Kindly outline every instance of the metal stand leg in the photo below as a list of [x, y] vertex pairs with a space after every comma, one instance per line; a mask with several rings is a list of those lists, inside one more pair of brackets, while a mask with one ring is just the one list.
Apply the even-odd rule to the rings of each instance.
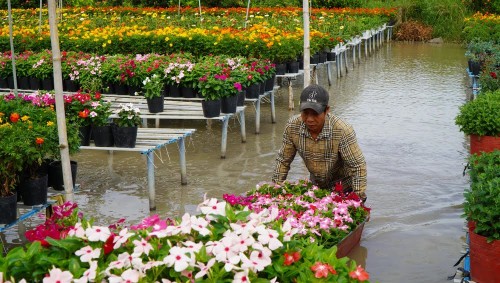
[[246, 134], [245, 117], [244, 109], [242, 112], [241, 110], [239, 114], [240, 116], [240, 128], [242, 143], [245, 143], [246, 141]]
[[154, 156], [153, 152], [148, 152], [147, 155], [147, 173], [148, 185], [149, 203], [149, 207], [150, 211], [152, 211], [156, 210], [155, 199], [155, 193], [154, 162]]
[[338, 54], [336, 54], [336, 61], [335, 59], [336, 63], [337, 77], [338, 78], [340, 78], [341, 74], [340, 62], [341, 58], [340, 60], [341, 56]]
[[226, 155], [227, 141], [227, 135], [228, 123], [229, 119], [226, 117], [223, 121], [222, 131], [221, 150], [221, 158], [224, 159], [225, 159]]
[[255, 128], [256, 126], [255, 134], [259, 134], [260, 132], [260, 110], [261, 100], [261, 96], [259, 96], [259, 97], [255, 103], [256, 118], [255, 119]]
[[181, 185], [186, 185], [187, 183], [187, 171], [186, 166], [185, 147], [185, 139], [183, 138], [182, 137], [179, 141], [179, 154], [180, 158], [181, 176]]
[[288, 78], [288, 85], [289, 101], [289, 110], [294, 110], [294, 106], [293, 93], [292, 82], [291, 78]]
[[275, 105], [274, 94], [274, 90], [272, 90], [270, 94], [271, 113], [271, 121], [272, 123], [276, 123], [276, 118]]
[[327, 63], [327, 69], [328, 85], [330, 86], [332, 85], [331, 70], [331, 64], [329, 63]]
[[346, 50], [342, 53], [344, 54], [345, 68], [345, 72], [347, 75], [348, 71], [348, 63], [347, 50]]
[[317, 84], [319, 83], [318, 76], [317, 68], [316, 68], [317, 66], [317, 65], [313, 67], [313, 73], [315, 81], [316, 85]]

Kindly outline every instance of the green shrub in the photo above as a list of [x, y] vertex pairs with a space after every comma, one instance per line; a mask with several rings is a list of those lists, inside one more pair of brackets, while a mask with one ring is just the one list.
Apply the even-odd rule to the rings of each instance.
[[500, 240], [500, 213], [498, 206], [500, 202], [500, 151], [496, 150], [492, 152], [469, 156], [469, 169], [468, 173], [471, 179], [471, 184], [470, 188], [465, 190], [464, 212], [463, 216], [476, 224], [475, 233], [489, 238], [487, 240]]
[[500, 135], [500, 90], [496, 90], [498, 91], [481, 93], [473, 100], [466, 103], [460, 107], [459, 112], [455, 120], [455, 124], [459, 126], [460, 130], [467, 135], [474, 134], [480, 136], [496, 136]]

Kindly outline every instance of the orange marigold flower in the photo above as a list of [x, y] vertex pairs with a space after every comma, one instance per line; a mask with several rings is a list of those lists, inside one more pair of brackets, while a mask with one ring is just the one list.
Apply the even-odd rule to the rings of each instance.
[[43, 138], [37, 137], [36, 140], [36, 144], [40, 145], [44, 143], [44, 139]]
[[12, 113], [10, 116], [10, 121], [13, 123], [19, 122], [18, 121], [20, 117], [21, 116], [17, 113]]

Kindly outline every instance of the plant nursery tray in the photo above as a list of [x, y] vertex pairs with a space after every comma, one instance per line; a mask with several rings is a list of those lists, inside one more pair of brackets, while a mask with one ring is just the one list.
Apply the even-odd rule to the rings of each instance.
[[359, 225], [337, 244], [337, 257], [339, 258], [347, 256], [350, 253], [353, 248], [359, 244], [364, 227], [364, 226], [367, 221], [367, 220], [363, 221]]

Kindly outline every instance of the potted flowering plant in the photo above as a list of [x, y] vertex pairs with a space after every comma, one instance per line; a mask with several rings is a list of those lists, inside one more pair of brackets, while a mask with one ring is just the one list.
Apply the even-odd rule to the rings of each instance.
[[138, 127], [141, 123], [140, 112], [139, 108], [135, 107], [131, 102], [127, 104], [121, 104], [119, 109], [115, 110], [115, 114], [118, 118], [114, 118], [113, 135], [116, 148], [117, 147], [126, 147], [131, 148], [135, 147], [137, 135]]
[[82, 90], [89, 92], [98, 92], [102, 91], [104, 85], [102, 77], [102, 71], [101, 67], [104, 60], [104, 56], [90, 56], [89, 58], [81, 59], [76, 62], [76, 70], [78, 73], [79, 79], [79, 83]]
[[497, 114], [500, 113], [500, 90], [481, 93], [473, 100], [467, 102], [459, 108], [459, 113], [455, 119], [455, 124], [458, 125], [461, 131], [470, 136], [470, 151], [472, 154], [481, 152], [482, 151], [491, 151], [496, 148], [500, 149], [500, 116]]
[[[1, 159], [0, 180], [3, 195], [11, 194], [12, 188], [19, 184], [18, 188], [22, 193], [25, 204], [30, 205], [45, 203], [47, 198], [47, 173], [43, 166], [46, 159], [59, 157], [60, 153], [59, 141], [56, 122], [56, 114], [54, 110], [54, 95], [50, 93], [40, 93], [36, 92], [31, 94], [7, 95], [0, 100], [0, 129], [1, 133], [0, 150]], [[76, 152], [79, 146], [77, 130], [73, 127], [68, 127], [67, 134], [70, 154]], [[41, 194], [32, 199], [27, 198], [37, 191]]]
[[9, 50], [8, 52], [6, 52], [0, 53], [0, 87], [3, 88], [10, 88], [8, 81], [8, 77], [12, 77], [11, 53]]
[[[184, 54], [176, 54], [176, 56], [170, 59], [172, 60], [164, 70], [164, 74], [166, 83], [169, 87], [169, 96], [174, 97], [184, 96], [182, 92], [187, 93], [187, 88], [192, 89], [196, 87], [198, 76], [196, 71], [195, 64], [190, 59], [188, 55]], [[194, 97], [194, 93], [192, 92], [186, 97], [189, 98]]]
[[228, 58], [221, 56], [214, 56], [212, 57], [206, 57], [204, 61], [197, 64], [196, 67], [206, 71], [204, 73], [198, 80], [198, 88], [201, 95], [204, 99], [202, 102], [202, 106], [205, 117], [210, 118], [219, 116], [221, 111], [221, 99], [227, 97], [236, 96], [237, 92], [242, 90], [242, 86], [238, 78], [232, 76], [232, 70], [227, 63]]
[[500, 279], [500, 275], [496, 273], [486, 272], [488, 270], [496, 270], [500, 267], [497, 259], [500, 252], [500, 223], [498, 220], [500, 216], [500, 211], [497, 206], [500, 201], [500, 158], [500, 150], [493, 150], [495, 151], [469, 156], [468, 173], [470, 177], [470, 187], [465, 190], [464, 197], [464, 212], [463, 216], [468, 220], [470, 240], [469, 246], [470, 250], [470, 267], [472, 279], [478, 282], [498, 282]]
[[148, 106], [148, 110], [153, 113], [163, 112], [164, 106], [164, 96], [163, 92], [164, 86], [164, 82], [161, 76], [157, 74], [153, 74], [153, 75], [144, 79], [143, 82], [144, 97], [146, 98]]
[[92, 108], [91, 104], [93, 97], [88, 93], [78, 92], [72, 95], [64, 95], [66, 119], [75, 126], [79, 128], [79, 131], [81, 140], [80, 145], [84, 146], [88, 146], [90, 142], [90, 133], [91, 127], [90, 109]]
[[[0, 271], [8, 278], [32, 281], [58, 279], [99, 282], [104, 281], [168, 282], [368, 282], [369, 276], [363, 268], [347, 258], [336, 258], [336, 247], [326, 248], [315, 242], [295, 240], [298, 230], [291, 228], [291, 222], [277, 220], [278, 213], [277, 209], [264, 209], [258, 212], [238, 209], [216, 199], [207, 199], [198, 205], [200, 215], [185, 214], [179, 219], [162, 219], [157, 215], [150, 216], [137, 225], [126, 227], [120, 222], [107, 227], [94, 225], [78, 213], [76, 205], [68, 203], [61, 207], [55, 207], [55, 213], [45, 223], [26, 233], [27, 239], [34, 241], [25, 248], [19, 247], [0, 257]], [[19, 266], [14, 263], [20, 261], [30, 263]], [[22, 252], [26, 248], [29, 252]]]
[[94, 99], [95, 100], [91, 101], [90, 113], [89, 113], [92, 126], [92, 132], [94, 139], [95, 145], [100, 147], [113, 146], [114, 142], [112, 132], [110, 116], [112, 113], [111, 108], [111, 103], [103, 100], [99, 92], [94, 94]]
[[30, 58], [33, 63], [31, 68], [28, 73], [30, 80], [31, 89], [36, 89], [32, 82], [33, 79], [40, 80], [42, 83], [43, 89], [48, 90], [52, 90], [51, 86], [53, 86], [53, 73], [52, 54], [50, 50], [45, 50], [44, 52], [34, 53]]

